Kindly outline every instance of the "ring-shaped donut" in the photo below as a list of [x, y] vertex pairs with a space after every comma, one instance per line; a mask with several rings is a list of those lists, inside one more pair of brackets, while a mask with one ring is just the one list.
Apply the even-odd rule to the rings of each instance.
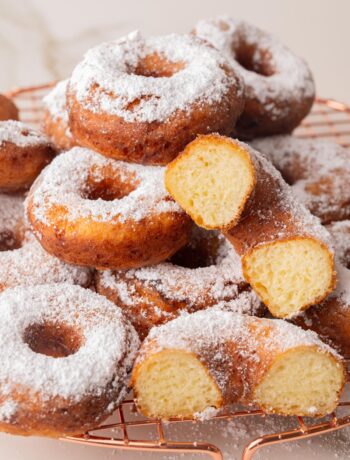
[[124, 318], [120, 309], [106, 299], [89, 290], [67, 284], [56, 284], [9, 289], [0, 296], [0, 320], [1, 324], [0, 345], [0, 430], [17, 435], [36, 435], [54, 437], [82, 433], [99, 425], [117, 406], [126, 393], [127, 380], [139, 343], [135, 330]]
[[232, 133], [237, 119], [243, 108], [243, 89], [242, 82], [223, 55], [203, 40], [189, 35], [171, 35], [144, 39], [140, 34], [134, 33], [117, 41], [104, 43], [88, 51], [84, 59], [75, 69], [70, 79], [67, 95], [70, 128], [74, 137], [80, 145], [91, 148], [106, 156], [125, 161], [147, 164], [164, 165], [173, 159], [197, 134], [215, 132], [226, 134]]
[[235, 71], [241, 74], [245, 87], [245, 108], [236, 125], [236, 135], [244, 139], [261, 136], [291, 132], [309, 112], [314, 100], [315, 94], [314, 81], [310, 70], [306, 62], [295, 54], [269, 34], [246, 22], [226, 17], [218, 17], [217, 19], [200, 21], [193, 30], [196, 35], [206, 40], [222, 52], [229, 60]]
[[27, 201], [27, 212], [30, 223], [42, 246], [50, 253], [69, 263], [99, 268], [126, 269], [155, 264], [168, 258], [187, 242], [192, 223], [190, 219], [166, 192], [164, 185], [164, 169], [160, 167], [135, 165], [108, 159], [89, 150], [77, 147], [58, 156], [45, 170], [31, 189]]

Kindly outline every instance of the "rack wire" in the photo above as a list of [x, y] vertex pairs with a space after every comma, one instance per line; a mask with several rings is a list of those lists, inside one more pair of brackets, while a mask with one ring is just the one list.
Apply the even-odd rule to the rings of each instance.
[[[168, 453], [187, 454], [205, 454], [215, 460], [223, 460], [223, 454], [217, 446], [208, 442], [185, 442], [169, 440], [165, 428], [177, 424], [185, 425], [189, 423], [196, 424], [200, 427], [201, 422], [190, 419], [171, 419], [164, 424], [161, 420], [145, 418], [137, 415], [134, 401], [130, 399], [122, 403], [115, 412], [110, 422], [91, 431], [77, 436], [63, 438], [64, 441], [89, 446], [93, 446], [134, 451], [150, 452], [162, 454]], [[247, 444], [242, 453], [242, 460], [251, 460], [257, 451], [264, 447], [318, 436], [350, 426], [350, 400], [341, 402], [335, 412], [322, 420], [312, 420], [301, 417], [294, 417], [295, 427], [289, 430], [266, 434], [251, 440]], [[315, 103], [311, 112], [295, 132], [299, 137], [332, 139], [345, 147], [350, 147], [350, 107], [334, 100], [318, 98]], [[42, 99], [55, 83], [51, 83], [39, 86], [14, 89], [7, 94], [19, 107], [21, 120], [34, 127], [40, 127], [43, 119], [43, 106]], [[214, 420], [225, 420], [229, 421], [241, 418], [260, 419], [270, 417], [258, 409], [233, 409], [215, 416]], [[151, 440], [132, 436], [131, 430], [143, 427], [152, 431]], [[340, 410], [345, 413], [339, 414]]]

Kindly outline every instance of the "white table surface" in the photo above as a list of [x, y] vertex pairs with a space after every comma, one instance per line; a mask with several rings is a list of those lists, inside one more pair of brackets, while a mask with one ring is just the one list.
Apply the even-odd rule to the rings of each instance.
[[[350, 39], [349, 15], [350, 7], [349, 0], [191, 0], [100, 0], [96, 1], [80, 0], [0, 0], [0, 92], [18, 85], [30, 85], [66, 77], [87, 48], [103, 40], [114, 38], [136, 29], [143, 31], [146, 35], [188, 31], [198, 19], [225, 13], [246, 19], [274, 33], [299, 54], [307, 59], [314, 73], [319, 94], [325, 97], [331, 97], [350, 103], [349, 81], [350, 73], [348, 46]], [[103, 460], [117, 458], [125, 460], [165, 458], [159, 454], [140, 454], [121, 451], [72, 445], [59, 441], [36, 438], [21, 438], [0, 434], [0, 460]], [[249, 420], [245, 421], [207, 423], [200, 429], [186, 425], [185, 429], [178, 426], [172, 436], [184, 440], [207, 440], [221, 447], [225, 454], [225, 460], [239, 459], [241, 449], [252, 437], [281, 428], [281, 422], [268, 419], [257, 424]], [[265, 449], [256, 458], [271, 460], [283, 459], [322, 460], [344, 460], [350, 457], [350, 430], [343, 431], [312, 440]], [[186, 455], [186, 459], [203, 457]]]

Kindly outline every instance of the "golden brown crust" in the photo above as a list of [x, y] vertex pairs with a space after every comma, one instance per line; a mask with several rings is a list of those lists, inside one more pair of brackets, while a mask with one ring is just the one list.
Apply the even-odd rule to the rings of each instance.
[[[255, 185], [246, 202], [240, 216], [238, 216], [239, 221], [235, 224], [231, 225], [224, 229], [225, 235], [234, 245], [238, 253], [243, 255], [261, 243], [265, 243], [274, 242], [280, 238], [281, 233], [287, 238], [292, 238], [301, 234], [300, 229], [300, 222], [294, 214], [293, 209], [288, 209], [286, 205], [285, 188], [288, 187], [279, 176], [274, 175], [259, 161], [251, 162], [255, 178]], [[305, 236], [309, 231], [305, 226]], [[255, 156], [250, 152], [252, 161]]]
[[[126, 315], [137, 331], [142, 340], [146, 338], [151, 328], [165, 323], [179, 316], [184, 311], [191, 313], [208, 308], [217, 304], [218, 301], [204, 292], [202, 300], [193, 305], [190, 299], [180, 301], [167, 297], [156, 289], [156, 287], [146, 286], [144, 282], [135, 278], [127, 278], [123, 272], [118, 272], [116, 282], [123, 282], [127, 284], [130, 291], [134, 291], [134, 296], [139, 299], [131, 304], [125, 302], [124, 298], [112, 287], [108, 286], [101, 281], [101, 275], [97, 271], [95, 280], [97, 292], [106, 297], [117, 305], [122, 308]], [[237, 286], [238, 294], [234, 297], [240, 302], [240, 294], [247, 293], [246, 303], [245, 308], [251, 303], [251, 314], [258, 316], [262, 316], [265, 312], [265, 307], [255, 299], [249, 300], [250, 290], [247, 284], [243, 283]], [[227, 298], [228, 308], [231, 299]]]
[[33, 212], [32, 206], [29, 200], [28, 207], [28, 216], [36, 234], [40, 236], [40, 242], [45, 250], [68, 263], [104, 269], [127, 269], [159, 263], [172, 255], [187, 242], [191, 224], [188, 218], [181, 214], [164, 214], [151, 220], [131, 221], [123, 223], [92, 222], [90, 218], [82, 218], [72, 222], [67, 219], [65, 209], [57, 207], [51, 209], [49, 226], [37, 221]]
[[[252, 139], [259, 136], [268, 136], [283, 133], [291, 133], [309, 113], [314, 101], [314, 94], [300, 101], [292, 100], [279, 104], [272, 100], [267, 100], [265, 105], [262, 105], [257, 98], [251, 97], [246, 99], [245, 108], [243, 114], [238, 120], [235, 128], [235, 132], [240, 139]], [[281, 110], [288, 111], [288, 117], [276, 117], [264, 108], [271, 103], [275, 105], [276, 110]]]
[[19, 146], [11, 142], [3, 142], [0, 148], [0, 161], [1, 165], [0, 174], [0, 190], [4, 192], [13, 192], [28, 189], [40, 172], [55, 156], [55, 152], [49, 144], [43, 144], [23, 146]]
[[83, 108], [72, 93], [68, 93], [68, 99], [70, 106], [69, 116], [71, 132], [80, 145], [96, 150], [106, 156], [116, 159], [144, 164], [157, 165], [166, 165], [177, 156], [180, 151], [199, 134], [204, 134], [212, 132], [218, 132], [224, 135], [232, 134], [236, 120], [241, 112], [243, 105], [237, 94], [237, 88], [233, 86], [230, 96], [217, 105], [194, 104], [189, 111], [178, 110], [170, 119], [164, 122], [127, 122], [120, 117], [102, 113], [97, 114]]
[[275, 134], [291, 132], [309, 112], [315, 97], [315, 92], [312, 74], [307, 64], [269, 34], [246, 22], [226, 17], [220, 17], [213, 19], [200, 21], [192, 32], [217, 47], [229, 60], [234, 69], [241, 74], [245, 87], [245, 108], [235, 127], [235, 132], [240, 139], [250, 139], [257, 136], [267, 136]]
[[[243, 273], [248, 282], [252, 282], [247, 272], [245, 259], [256, 248], [262, 245], [277, 245], [286, 241], [308, 239], [316, 241], [325, 248], [329, 256], [329, 266], [333, 274], [332, 279], [323, 296], [317, 299], [313, 303], [321, 302], [333, 291], [336, 281], [334, 270], [334, 258], [331, 250], [322, 240], [322, 226], [315, 221], [303, 224], [303, 216], [299, 215], [294, 208], [287, 205], [286, 190], [287, 186], [278, 175], [273, 174], [255, 157], [254, 163], [256, 179], [255, 188], [248, 200], [237, 224], [224, 231], [225, 236], [230, 240], [242, 258]], [[315, 231], [320, 233], [321, 239], [314, 235]], [[309, 307], [312, 303], [302, 306], [302, 310]], [[267, 304], [269, 299], [263, 299]]]
[[[334, 289], [335, 281], [333, 254], [330, 236], [318, 220], [314, 217], [297, 201], [290, 188], [282, 178], [280, 174], [265, 157], [245, 144], [238, 141], [214, 134], [200, 137], [189, 145], [166, 169], [165, 181], [168, 191], [174, 198], [189, 214], [197, 224], [205, 228], [214, 228], [221, 229], [226, 237], [231, 241], [242, 260], [244, 278], [249, 282], [263, 300], [274, 316], [285, 317], [323, 300]], [[326, 275], [314, 295], [306, 293], [302, 299], [294, 286], [295, 280], [286, 287], [291, 288], [290, 301], [289, 305], [283, 305], [287, 300], [278, 295], [274, 286], [279, 285], [279, 290], [288, 277], [288, 272], [278, 269], [278, 262], [275, 256], [281, 249], [286, 248], [285, 264], [293, 267], [292, 253], [301, 254], [302, 248], [309, 248], [315, 259], [314, 267], [310, 270], [316, 275], [318, 271], [316, 258], [322, 257]], [[252, 261], [256, 258], [268, 267], [264, 273], [264, 279], [260, 279]], [[298, 277], [310, 269], [306, 266], [300, 269], [296, 265], [292, 275]], [[232, 160], [233, 167], [220, 175], [219, 168], [224, 168]], [[273, 265], [275, 272], [273, 278], [268, 276]], [[221, 203], [231, 203], [224, 207]]]
[[[89, 150], [76, 148], [58, 156], [31, 189], [27, 202], [27, 214], [36, 235], [46, 251], [71, 264], [107, 269], [126, 269], [155, 264], [168, 258], [187, 242], [192, 225], [190, 218], [173, 203], [163, 188], [163, 177], [162, 170], [111, 161]], [[141, 216], [133, 218], [138, 204], [137, 200], [144, 204]], [[153, 190], [152, 196], [147, 196], [148, 187], [154, 187], [154, 183], [158, 184], [158, 190]], [[130, 194], [129, 201], [123, 202], [122, 198]], [[136, 189], [140, 189], [136, 195], [131, 195]]]
[[[3, 294], [2, 312], [8, 320], [3, 322], [6, 336], [2, 343], [3, 363], [3, 372], [1, 376], [0, 405], [2, 409], [0, 417], [0, 431], [26, 436], [35, 435], [54, 437], [83, 433], [100, 425], [114, 410], [125, 396], [130, 372], [139, 344], [136, 332], [123, 316], [122, 312], [105, 299], [80, 287], [64, 284], [48, 284], [43, 286], [24, 287], [10, 290]], [[18, 361], [15, 371], [12, 364], [19, 355], [23, 356]], [[28, 301], [25, 307], [22, 301], [27, 295]], [[22, 302], [22, 308], [11, 307]], [[105, 364], [101, 366], [101, 357]]]
[[143, 270], [96, 272], [95, 280], [97, 292], [103, 295], [123, 309], [124, 313], [137, 331], [142, 340], [147, 336], [151, 328], [167, 322], [177, 317], [184, 311], [191, 313], [219, 304], [224, 308], [246, 314], [261, 316], [265, 313], [265, 308], [242, 277], [239, 260], [228, 242], [213, 232], [206, 232], [196, 229], [193, 233], [189, 243], [178, 251], [174, 256], [163, 264], [148, 268], [145, 274]]
[[92, 396], [86, 397], [77, 403], [69, 402], [69, 411], [67, 411], [67, 400], [60, 397], [53, 398], [50, 402], [50, 407], [39, 398], [35, 400], [28, 394], [21, 390], [17, 395], [12, 395], [14, 400], [20, 401], [20, 405], [23, 409], [17, 410], [15, 415], [9, 421], [9, 423], [0, 422], [0, 431], [14, 435], [27, 436], [42, 436], [56, 438], [80, 434], [99, 426], [110, 414], [108, 407], [112, 401], [117, 400], [120, 392], [120, 388], [115, 388], [111, 383], [106, 385], [105, 396]]
[[[276, 413], [283, 415], [283, 410], [261, 405], [256, 396], [256, 391], [273, 366], [290, 353], [297, 351], [310, 350], [327, 355], [338, 364], [343, 376], [339, 391], [338, 398], [345, 383], [345, 372], [344, 363], [338, 355], [314, 336], [305, 334], [296, 327], [281, 320], [260, 319], [248, 316], [241, 316], [219, 311], [208, 310], [196, 313], [187, 319], [179, 318], [151, 331], [150, 335], [142, 345], [132, 373], [131, 382], [133, 389], [137, 388], [137, 382], [142, 364], [154, 354], [161, 353], [167, 350], [181, 350], [195, 355], [205, 367], [220, 391], [222, 396], [219, 407], [226, 407], [238, 401], [247, 404], [260, 404], [262, 409], [267, 413]], [[294, 414], [297, 415], [311, 415], [310, 412]], [[325, 414], [311, 413], [317, 417]], [[225, 326], [220, 324], [221, 320]]]
[[328, 224], [333, 221], [340, 221], [350, 216], [350, 195], [347, 186], [350, 180], [349, 152], [336, 142], [319, 139], [308, 139], [285, 135], [281, 135], [252, 140], [252, 146], [265, 155], [280, 172], [287, 183], [291, 185], [299, 201], [301, 201], [310, 212], [320, 218], [323, 224]]
[[13, 101], [5, 96], [5, 95], [0, 94], [0, 121], [9, 120], [19, 120], [19, 112], [17, 107]]
[[350, 308], [337, 296], [332, 296], [321, 304], [310, 308], [300, 316], [297, 316], [293, 322], [306, 330], [310, 329], [314, 331], [327, 343], [336, 349], [344, 358], [349, 359], [350, 357]]
[[67, 135], [68, 126], [62, 118], [53, 118], [47, 109], [44, 116], [44, 128], [46, 133], [50, 138], [56, 147], [60, 150], [68, 150], [76, 145], [77, 145], [75, 141], [71, 136], [72, 135]]

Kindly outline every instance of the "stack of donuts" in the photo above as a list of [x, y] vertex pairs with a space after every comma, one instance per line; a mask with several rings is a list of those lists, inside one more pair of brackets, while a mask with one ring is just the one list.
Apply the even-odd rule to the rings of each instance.
[[89, 50], [68, 79], [58, 83], [46, 97], [42, 131], [36, 132], [19, 121], [20, 114], [12, 101], [1, 95], [0, 99], [0, 430], [13, 434], [58, 437], [92, 430], [109, 416], [132, 388], [138, 409], [143, 415], [165, 419], [172, 417], [208, 418], [235, 402], [261, 407], [266, 413], [318, 417], [333, 412], [339, 401], [346, 375], [344, 357], [350, 357], [350, 231], [349, 152], [335, 143], [298, 139], [291, 134], [309, 112], [314, 100], [314, 82], [307, 64], [270, 35], [245, 22], [223, 17], [199, 22], [189, 34], [145, 38], [138, 32]]

